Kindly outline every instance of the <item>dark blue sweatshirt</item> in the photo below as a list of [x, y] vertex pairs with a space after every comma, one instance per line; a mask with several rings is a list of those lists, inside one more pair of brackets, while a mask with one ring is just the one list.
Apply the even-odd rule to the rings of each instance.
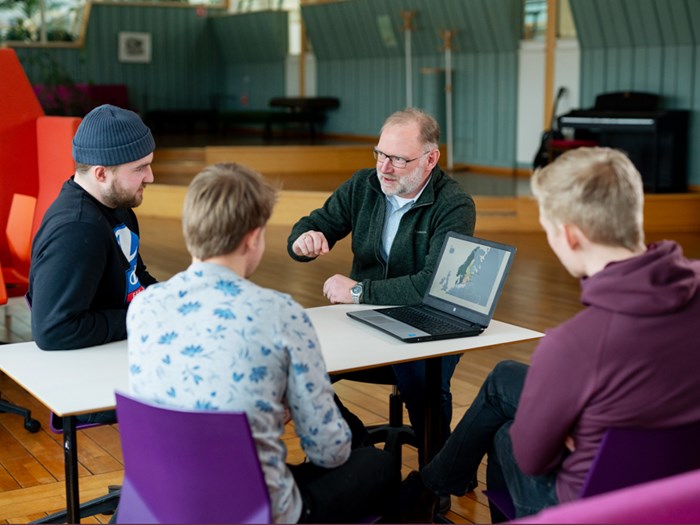
[[137, 218], [131, 209], [112, 209], [103, 205], [71, 179], [64, 184], [58, 197], [49, 208], [33, 241], [29, 285], [27, 296], [31, 309], [32, 334], [38, 346], [46, 350], [75, 349], [126, 339], [126, 313], [129, 303], [137, 293], [156, 281], [147, 271], [139, 254], [139, 232]]

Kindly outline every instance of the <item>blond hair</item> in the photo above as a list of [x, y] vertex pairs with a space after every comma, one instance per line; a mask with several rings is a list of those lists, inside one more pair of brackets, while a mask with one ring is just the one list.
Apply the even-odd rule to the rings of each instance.
[[439, 124], [432, 116], [420, 109], [409, 107], [391, 114], [385, 121], [380, 132], [382, 134], [387, 127], [397, 125], [405, 125], [415, 123], [419, 124], [420, 134], [420, 139], [422, 144], [434, 149], [439, 146], [440, 134]]
[[255, 228], [264, 226], [270, 218], [276, 200], [277, 190], [258, 173], [244, 166], [233, 163], [221, 163], [206, 167], [190, 183], [184, 202], [182, 224], [186, 246], [191, 255], [201, 260], [230, 253], [236, 250], [246, 234]]
[[594, 147], [571, 150], [560, 156], [553, 163], [535, 171], [531, 179], [531, 188], [546, 219], [556, 224], [576, 224], [592, 242], [604, 245], [624, 247], [634, 251], [644, 244], [643, 217], [644, 196], [641, 175], [627, 156], [620, 151], [608, 148]]

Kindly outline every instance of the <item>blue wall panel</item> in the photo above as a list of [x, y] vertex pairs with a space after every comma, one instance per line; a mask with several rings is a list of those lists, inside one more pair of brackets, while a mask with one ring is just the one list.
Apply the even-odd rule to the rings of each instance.
[[[441, 30], [454, 30], [452, 43], [453, 89], [453, 158], [454, 162], [509, 167], [515, 166], [518, 62], [517, 57], [521, 30], [522, 0], [445, 0], [438, 2], [427, 0], [353, 0], [355, 1], [302, 6], [302, 12], [308, 35], [318, 58], [318, 94], [338, 96], [342, 107], [329, 115], [326, 131], [339, 134], [376, 136], [385, 116], [405, 106], [405, 40], [401, 10], [415, 11], [411, 36], [414, 105], [425, 108], [439, 120], [445, 141], [445, 121], [444, 68], [444, 45]], [[377, 20], [381, 20], [390, 35], [391, 47], [381, 40]]]

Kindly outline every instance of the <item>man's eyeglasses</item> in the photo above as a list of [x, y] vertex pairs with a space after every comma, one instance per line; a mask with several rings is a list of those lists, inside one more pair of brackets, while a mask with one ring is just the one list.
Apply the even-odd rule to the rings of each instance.
[[375, 148], [374, 147], [373, 152], [374, 158], [380, 163], [384, 163], [388, 159], [393, 167], [398, 168], [404, 168], [409, 163], [419, 159], [430, 152], [431, 150], [426, 151], [417, 157], [412, 159], [406, 159], [402, 157], [388, 155]]

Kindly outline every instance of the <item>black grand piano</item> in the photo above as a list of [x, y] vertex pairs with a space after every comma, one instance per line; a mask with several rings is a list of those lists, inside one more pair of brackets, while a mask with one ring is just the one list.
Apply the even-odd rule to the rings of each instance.
[[573, 128], [575, 139], [595, 140], [600, 146], [612, 147], [626, 152], [641, 174], [646, 192], [685, 192], [687, 187], [688, 126], [689, 112], [685, 110], [668, 110], [660, 109], [661, 97], [655, 94], [636, 92], [617, 92], [597, 95], [594, 108], [570, 111], [558, 118], [559, 129]]

